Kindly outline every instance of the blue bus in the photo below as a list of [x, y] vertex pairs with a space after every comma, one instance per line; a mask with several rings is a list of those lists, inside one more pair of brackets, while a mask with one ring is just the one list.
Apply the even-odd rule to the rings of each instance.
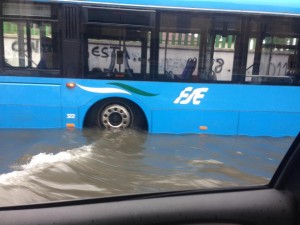
[[0, 4], [0, 128], [72, 128], [97, 127], [106, 129], [135, 127], [143, 129], [151, 133], [162, 133], [181, 134], [185, 133], [268, 136], [295, 136], [300, 129], [300, 1], [288, 0], [279, 3], [267, 0], [236, 1], [224, 0], [199, 1], [181, 0], [166, 1], [130, 0], [47, 0], [13, 1], [3, 0]]

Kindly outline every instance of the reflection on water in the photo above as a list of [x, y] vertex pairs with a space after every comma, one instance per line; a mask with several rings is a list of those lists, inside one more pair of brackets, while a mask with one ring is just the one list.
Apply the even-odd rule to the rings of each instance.
[[242, 136], [188, 135], [155, 135], [133, 130], [113, 131], [102, 131], [95, 129], [87, 130], [4, 130], [0, 131], [1, 138], [0, 143], [1, 148], [0, 161], [0, 206], [83, 198], [177, 190], [253, 185], [265, 184], [268, 182], [293, 139], [289, 137], [281, 138], [262, 137], [258, 138]]

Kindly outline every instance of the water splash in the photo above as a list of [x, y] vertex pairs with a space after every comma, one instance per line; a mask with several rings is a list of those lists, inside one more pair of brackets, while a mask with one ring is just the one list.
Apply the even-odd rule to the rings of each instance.
[[8, 185], [12, 184], [21, 183], [25, 181], [23, 180], [28, 178], [34, 174], [48, 169], [58, 163], [64, 163], [73, 161], [77, 161], [84, 158], [88, 157], [91, 153], [92, 149], [92, 145], [88, 145], [73, 149], [60, 152], [56, 154], [50, 153], [40, 153], [32, 157], [28, 163], [18, 166], [22, 169], [19, 171], [15, 171], [8, 173], [0, 175], [0, 185]]

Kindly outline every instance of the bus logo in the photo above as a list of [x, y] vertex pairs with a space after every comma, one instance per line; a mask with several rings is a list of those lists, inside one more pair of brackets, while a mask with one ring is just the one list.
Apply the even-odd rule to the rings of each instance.
[[198, 88], [194, 89], [193, 87], [186, 87], [185, 89], [181, 91], [180, 95], [177, 97], [173, 103], [176, 104], [189, 104], [192, 100], [192, 104], [194, 105], [198, 105], [202, 102], [200, 100], [204, 98], [205, 95], [202, 93], [206, 93], [208, 90], [208, 88]]

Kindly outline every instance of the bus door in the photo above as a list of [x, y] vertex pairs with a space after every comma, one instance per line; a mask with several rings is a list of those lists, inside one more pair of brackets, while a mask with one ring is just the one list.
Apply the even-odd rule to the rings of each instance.
[[150, 73], [150, 43], [152, 32], [154, 15], [153, 12], [144, 11], [146, 12], [127, 10], [117, 10], [88, 8], [84, 10], [86, 15], [85, 34], [84, 34], [87, 52], [86, 69], [85, 73], [87, 77], [93, 78], [114, 79], [127, 79], [142, 80], [147, 78]]

